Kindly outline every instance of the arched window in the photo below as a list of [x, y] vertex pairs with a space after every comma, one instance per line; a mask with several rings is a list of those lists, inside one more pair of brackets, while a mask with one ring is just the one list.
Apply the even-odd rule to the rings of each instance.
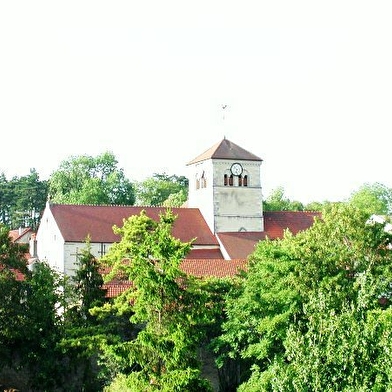
[[202, 188], [206, 188], [207, 186], [207, 182], [205, 177], [203, 176], [201, 180], [201, 186]]
[[224, 174], [224, 186], [227, 186], [228, 184], [228, 175], [226, 174]]
[[242, 186], [243, 185], [243, 181], [241, 180], [243, 180], [241, 175], [239, 175], [238, 178], [238, 186]]
[[248, 176], [246, 175], [244, 175], [243, 180], [243, 186], [247, 187], [248, 185]]
[[229, 186], [233, 186], [233, 175], [230, 175], [229, 180]]

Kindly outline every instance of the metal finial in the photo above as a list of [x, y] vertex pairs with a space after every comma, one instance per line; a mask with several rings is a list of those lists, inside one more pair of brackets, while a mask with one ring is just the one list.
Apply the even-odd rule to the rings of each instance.
[[223, 114], [222, 118], [224, 122], [225, 119], [225, 109], [227, 109], [228, 105], [226, 104], [222, 104], [221, 108], [222, 107]]

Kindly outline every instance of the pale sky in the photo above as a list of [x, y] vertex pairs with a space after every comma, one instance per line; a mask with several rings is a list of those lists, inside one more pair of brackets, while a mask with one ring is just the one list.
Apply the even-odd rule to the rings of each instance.
[[346, 199], [363, 184], [379, 182], [392, 188], [392, 3], [388, 1], [301, 1], [250, 1], [178, 0], [108, 1], [2, 0], [0, 4], [0, 118], [1, 141], [0, 169], [7, 177], [27, 175], [34, 167], [44, 180], [67, 158], [84, 154], [96, 156], [106, 151], [113, 151], [128, 179], [138, 181], [157, 173], [187, 175], [187, 163], [225, 137], [263, 159], [262, 168], [263, 195], [281, 186], [288, 198], [303, 202]]

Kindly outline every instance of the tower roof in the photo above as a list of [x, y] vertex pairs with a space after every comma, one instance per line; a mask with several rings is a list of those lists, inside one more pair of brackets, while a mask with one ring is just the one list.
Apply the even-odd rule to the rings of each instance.
[[262, 161], [262, 159], [239, 146], [225, 138], [223, 140], [217, 143], [203, 153], [198, 156], [188, 163], [187, 165], [193, 164], [199, 162], [210, 159], [225, 159], [232, 160], [232, 159], [248, 161]]

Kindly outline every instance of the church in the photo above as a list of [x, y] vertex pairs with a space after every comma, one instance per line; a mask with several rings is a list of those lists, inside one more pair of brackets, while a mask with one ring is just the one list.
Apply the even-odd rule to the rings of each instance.
[[[261, 171], [262, 159], [225, 138], [187, 163], [189, 186], [188, 200], [186, 206], [172, 209], [177, 218], [174, 224], [172, 235], [184, 242], [194, 241], [191, 250], [181, 264], [181, 268], [187, 273], [197, 276], [232, 276], [245, 267], [247, 258], [254, 250], [258, 242], [267, 238], [272, 239], [282, 238], [286, 228], [294, 234], [311, 227], [318, 212], [263, 211]], [[113, 233], [113, 225], [121, 227], [123, 220], [144, 210], [150, 218], [157, 220], [166, 207], [148, 207], [96, 205], [71, 205], [55, 204], [48, 202], [42, 216], [36, 236], [34, 249], [30, 251], [38, 260], [45, 260], [58, 271], [67, 275], [73, 275], [80, 250], [86, 247], [85, 239], [90, 238], [91, 252], [97, 257], [103, 256], [114, 242], [118, 242], [120, 238]]]

